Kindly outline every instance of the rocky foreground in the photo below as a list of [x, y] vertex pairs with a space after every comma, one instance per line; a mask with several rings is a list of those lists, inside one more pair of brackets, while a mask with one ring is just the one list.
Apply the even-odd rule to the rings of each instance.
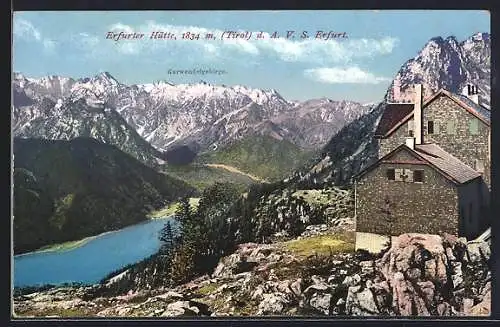
[[241, 243], [236, 252], [222, 259], [212, 274], [203, 276], [186, 284], [170, 289], [136, 290], [122, 296], [108, 297], [95, 297], [91, 295], [100, 286], [55, 288], [50, 290], [14, 297], [14, 309], [17, 316], [79, 317], [83, 316], [120, 317], [230, 316], [252, 316], [259, 315], [292, 316], [344, 315], [367, 316], [373, 315], [394, 316], [464, 316], [489, 315], [491, 298], [491, 273], [488, 267], [491, 246], [486, 242], [470, 242], [448, 235], [443, 236], [415, 234], [404, 234], [395, 239], [390, 250], [378, 256], [353, 251], [353, 234], [336, 232], [321, 227], [311, 228], [299, 239], [271, 244]]

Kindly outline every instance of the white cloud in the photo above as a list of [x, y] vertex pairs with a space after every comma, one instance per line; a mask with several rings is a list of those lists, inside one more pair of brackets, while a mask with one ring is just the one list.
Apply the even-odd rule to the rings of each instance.
[[269, 50], [280, 58], [285, 61], [315, 62], [328, 63], [347, 63], [358, 58], [369, 58], [377, 55], [390, 54], [399, 41], [395, 38], [387, 37], [380, 39], [351, 39], [345, 40], [333, 39], [325, 41], [316, 39], [308, 39], [301, 41], [294, 41], [286, 39], [272, 39], [267, 36], [265, 40], [257, 41], [261, 43], [263, 47]]
[[349, 83], [352, 84], [378, 84], [382, 82], [390, 81], [390, 78], [377, 76], [369, 72], [364, 71], [357, 67], [351, 67], [345, 68], [333, 67], [329, 68], [325, 67], [323, 68], [319, 68], [309, 69], [304, 71], [304, 75], [309, 78], [323, 83], [336, 84], [336, 83], [343, 84]]
[[[253, 31], [250, 40], [240, 39], [221, 39], [223, 30], [191, 26], [169, 25], [160, 24], [154, 21], [147, 21], [142, 25], [135, 28], [129, 25], [117, 23], [110, 26], [109, 31], [122, 31], [127, 33], [140, 32], [145, 34], [142, 40], [119, 40], [117, 49], [124, 54], [139, 54], [145, 51], [154, 51], [167, 48], [171, 50], [180, 47], [196, 47], [200, 55], [211, 55], [224, 53], [228, 51], [254, 56], [265, 55], [274, 56], [281, 60], [290, 62], [341, 63], [345, 64], [360, 58], [369, 58], [379, 55], [383, 55], [391, 53], [398, 43], [398, 39], [391, 37], [385, 37], [378, 39], [340, 39], [320, 40], [314, 39], [315, 35], [310, 31], [310, 39], [298, 40], [286, 39], [284, 33], [278, 39], [271, 39], [269, 33], [264, 33], [265, 39], [255, 39], [257, 32]], [[174, 33], [178, 40], [149, 40], [150, 34], [155, 31]], [[186, 32], [193, 34], [199, 34], [199, 39], [191, 40], [182, 39], [182, 34]], [[215, 40], [205, 40], [205, 36], [209, 33], [215, 36]]]
[[28, 21], [23, 19], [15, 19], [14, 22], [13, 27], [13, 31], [14, 35], [27, 40], [41, 41], [42, 39], [41, 33]]
[[55, 50], [56, 41], [50, 39], [43, 36], [41, 32], [30, 22], [28, 20], [16, 18], [13, 25], [13, 35], [25, 40], [40, 43], [43, 47], [44, 51], [51, 53]]

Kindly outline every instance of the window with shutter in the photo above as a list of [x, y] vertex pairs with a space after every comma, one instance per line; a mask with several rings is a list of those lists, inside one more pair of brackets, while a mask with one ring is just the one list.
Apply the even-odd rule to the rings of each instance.
[[469, 125], [469, 130], [470, 134], [475, 135], [477, 135], [479, 132], [478, 120], [474, 118], [470, 120]]
[[388, 168], [386, 172], [388, 180], [390, 180], [394, 181], [395, 179], [395, 169], [391, 168], [389, 170]]
[[427, 130], [428, 134], [434, 134], [434, 121], [428, 121], [427, 128], [428, 126]]
[[456, 125], [454, 120], [448, 120], [447, 123], [447, 134], [451, 134], [450, 135], [456, 134]]
[[422, 170], [415, 170], [413, 173], [413, 178], [414, 182], [421, 183], [423, 182], [424, 176], [424, 171]]

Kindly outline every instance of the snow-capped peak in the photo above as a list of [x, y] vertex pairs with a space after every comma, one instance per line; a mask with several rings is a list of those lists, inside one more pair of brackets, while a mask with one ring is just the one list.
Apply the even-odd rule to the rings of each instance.
[[102, 72], [100, 73], [92, 79], [95, 82], [99, 81], [100, 82], [110, 85], [119, 85], [120, 83], [108, 72]]

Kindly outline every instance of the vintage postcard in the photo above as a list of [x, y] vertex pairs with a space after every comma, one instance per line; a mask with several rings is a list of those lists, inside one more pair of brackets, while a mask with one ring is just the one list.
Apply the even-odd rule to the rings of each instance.
[[158, 319], [187, 316], [198, 319], [217, 317], [320, 317], [489, 316], [491, 311], [490, 144], [490, 77], [491, 61], [490, 16], [488, 11], [377, 10], [309, 11], [36, 11], [13, 13], [12, 135], [13, 163], [12, 262], [13, 318], [154, 317]]

